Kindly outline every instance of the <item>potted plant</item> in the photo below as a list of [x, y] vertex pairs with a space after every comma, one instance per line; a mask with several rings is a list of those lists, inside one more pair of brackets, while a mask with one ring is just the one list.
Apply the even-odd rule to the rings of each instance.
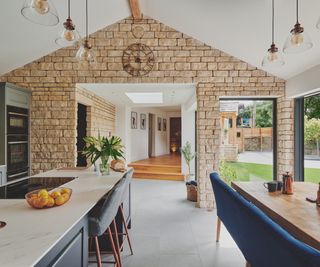
[[97, 138], [92, 136], [85, 137], [84, 139], [86, 146], [83, 151], [83, 154], [87, 157], [93, 165], [99, 158], [101, 162], [98, 167], [101, 175], [108, 175], [110, 172], [110, 164], [109, 162], [110, 158], [117, 160], [120, 158], [124, 158], [124, 154], [122, 142], [121, 138], [116, 136], [111, 136], [110, 138], [102, 136], [99, 134]]
[[186, 176], [186, 181], [192, 180], [191, 179], [191, 177], [194, 177], [194, 174], [191, 174], [191, 161], [195, 158], [196, 154], [197, 153], [193, 153], [191, 149], [191, 144], [188, 140], [185, 145], [185, 146], [182, 147], [181, 151], [188, 167], [188, 174]]
[[181, 151], [183, 155], [185, 160], [188, 167], [188, 173], [185, 178], [186, 182], [187, 194], [187, 199], [190, 201], [196, 202], [197, 200], [197, 183], [198, 182], [194, 181], [194, 174], [191, 174], [191, 162], [195, 157], [196, 155], [197, 154], [192, 152], [190, 142], [186, 142], [185, 146], [183, 147], [182, 147]]

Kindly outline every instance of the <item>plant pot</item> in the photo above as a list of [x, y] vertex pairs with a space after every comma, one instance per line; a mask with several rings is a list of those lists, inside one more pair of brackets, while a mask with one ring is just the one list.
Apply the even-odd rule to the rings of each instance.
[[193, 185], [186, 185], [187, 191], [187, 200], [194, 202], [197, 202], [197, 186]]
[[108, 163], [100, 163], [99, 165], [99, 169], [100, 173], [102, 176], [109, 175], [110, 173], [110, 164]]

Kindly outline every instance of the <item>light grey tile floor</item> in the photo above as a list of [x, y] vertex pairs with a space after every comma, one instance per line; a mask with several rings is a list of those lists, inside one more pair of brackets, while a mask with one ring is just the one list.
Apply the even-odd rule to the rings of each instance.
[[[216, 244], [215, 240], [216, 224], [216, 212], [195, 208], [193, 203], [186, 200], [186, 189], [183, 182], [134, 179], [132, 186], [132, 228], [130, 232], [133, 245], [134, 255], [130, 256], [128, 246], [126, 246], [122, 256], [124, 267], [245, 267], [245, 261], [240, 251], [224, 227], [222, 225], [220, 243]], [[90, 267], [97, 266], [94, 264], [90, 264]]]

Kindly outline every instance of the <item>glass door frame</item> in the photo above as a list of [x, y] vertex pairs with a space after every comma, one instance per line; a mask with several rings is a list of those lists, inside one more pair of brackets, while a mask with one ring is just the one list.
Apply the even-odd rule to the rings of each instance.
[[[220, 97], [219, 100], [219, 104], [221, 100], [222, 101], [242, 101], [240, 100], [247, 101], [271, 101], [272, 103], [272, 109], [273, 107], [272, 114], [273, 118], [272, 119], [273, 128], [272, 135], [273, 140], [272, 144], [273, 150], [273, 180], [277, 180], [278, 169], [277, 162], [277, 144], [278, 146], [277, 137], [277, 125], [278, 121], [277, 116], [277, 98], [271, 97], [270, 98], [266, 97]], [[220, 113], [220, 109], [219, 107], [219, 111]]]

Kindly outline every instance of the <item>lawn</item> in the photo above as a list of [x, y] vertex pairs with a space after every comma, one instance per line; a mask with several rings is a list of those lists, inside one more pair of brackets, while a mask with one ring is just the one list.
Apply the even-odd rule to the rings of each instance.
[[[255, 178], [260, 178], [264, 180], [272, 180], [272, 167], [271, 165], [261, 164], [252, 163], [234, 162], [228, 162], [227, 165], [235, 169], [237, 176], [237, 180], [242, 181], [248, 181]], [[305, 181], [316, 183], [320, 183], [320, 169], [312, 168], [306, 168], [305, 171]]]

